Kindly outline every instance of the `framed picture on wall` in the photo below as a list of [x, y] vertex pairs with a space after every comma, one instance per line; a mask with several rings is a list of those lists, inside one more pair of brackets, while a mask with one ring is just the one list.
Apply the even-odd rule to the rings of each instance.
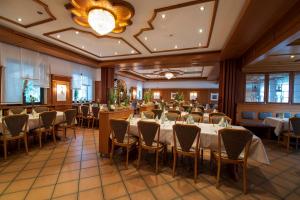
[[176, 96], [177, 93], [175, 92], [171, 92], [171, 99], [174, 100]]
[[211, 93], [210, 98], [211, 101], [218, 101], [219, 93]]
[[57, 101], [66, 101], [67, 96], [66, 95], [66, 87], [67, 89], [66, 85], [58, 84], [57, 85]]

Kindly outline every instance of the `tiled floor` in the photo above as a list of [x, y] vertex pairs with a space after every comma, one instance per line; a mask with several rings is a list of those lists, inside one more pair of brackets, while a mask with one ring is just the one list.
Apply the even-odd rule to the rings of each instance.
[[[180, 160], [178, 165], [177, 176], [172, 178], [170, 164], [161, 165], [160, 174], [156, 176], [153, 169], [154, 163], [153, 155], [146, 155], [139, 171], [135, 169], [136, 161], [131, 158], [129, 169], [125, 170], [121, 154], [115, 157], [115, 162], [112, 166], [108, 159], [99, 157], [97, 152], [98, 140], [98, 131], [89, 129], [77, 129], [77, 139], [72, 139], [66, 142], [62, 141], [55, 147], [50, 141], [41, 150], [35, 147], [30, 146], [30, 152], [28, 156], [21, 152], [13, 152], [8, 156], [8, 161], [4, 162], [1, 154], [0, 167], [0, 200], [23, 199], [34, 199], [38, 200], [47, 199], [85, 199], [89, 200], [100, 199], [165, 199], [249, 199], [300, 199], [300, 152], [287, 155], [283, 148], [279, 148], [275, 142], [266, 142], [266, 150], [272, 164], [268, 166], [249, 161], [249, 193], [243, 196], [241, 180], [237, 183], [228, 177], [226, 168], [222, 170], [223, 174], [222, 183], [219, 189], [215, 189], [215, 176], [210, 173], [207, 155], [200, 171], [197, 184], [192, 181], [193, 167], [191, 160]], [[72, 134], [68, 136], [72, 138]]]

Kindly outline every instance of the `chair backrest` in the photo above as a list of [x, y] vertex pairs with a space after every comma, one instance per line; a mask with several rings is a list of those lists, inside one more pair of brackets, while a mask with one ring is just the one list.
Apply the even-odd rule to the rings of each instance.
[[128, 134], [130, 124], [129, 123], [127, 120], [119, 119], [110, 119], [110, 126], [113, 139], [116, 139], [118, 143], [126, 143], [126, 141], [124, 141], [125, 135]]
[[204, 115], [204, 113], [200, 111], [192, 111], [191, 114], [196, 114], [202, 116]]
[[258, 118], [259, 120], [263, 120], [268, 117], [272, 117], [272, 112], [259, 112], [258, 114]]
[[72, 105], [72, 109], [75, 109], [78, 115], [79, 111], [80, 113], [79, 105]]
[[177, 150], [177, 140], [179, 144], [182, 151], [188, 152], [192, 150], [191, 149], [196, 139], [196, 145], [195, 150], [198, 151], [199, 151], [200, 146], [200, 134], [201, 130], [198, 126], [194, 125], [180, 124], [177, 124], [173, 125], [173, 131], [174, 145]]
[[75, 124], [76, 114], [77, 116], [77, 110], [75, 109], [69, 109], [64, 112], [65, 120], [67, 124], [67, 125], [71, 125]]
[[55, 124], [56, 117], [57, 113], [56, 111], [45, 111], [47, 112], [43, 112], [39, 114], [40, 124], [40, 126], [46, 128], [46, 129], [53, 128], [53, 127]]
[[27, 131], [27, 127], [29, 116], [26, 114], [14, 114], [16, 115], [12, 115], [6, 116], [2, 118], [2, 122], [4, 130], [4, 134], [10, 134], [12, 137], [21, 135], [19, 134]]
[[92, 109], [93, 117], [98, 119], [99, 117], [100, 107], [92, 107]]
[[47, 111], [49, 111], [49, 108], [47, 107], [42, 106], [40, 107], [35, 107], [34, 110], [36, 113], [41, 113]]
[[157, 136], [157, 145], [159, 145], [160, 137], [160, 126], [159, 124], [155, 122], [151, 122], [139, 120], [137, 124], [138, 126], [139, 137], [141, 141], [142, 141], [148, 146], [152, 146], [155, 139], [155, 136]]
[[165, 116], [166, 116], [166, 118], [170, 121], [177, 121], [179, 119], [180, 115], [176, 113], [171, 112], [167, 112]]
[[217, 124], [222, 120], [220, 119], [224, 118], [224, 123], [226, 120], [228, 124], [231, 124], [232, 123], [232, 119], [230, 117], [226, 116], [213, 116], [209, 118], [209, 123], [213, 124]]
[[241, 113], [241, 119], [247, 119], [251, 120], [255, 119], [255, 117], [256, 113], [251, 111], [244, 111], [242, 112]]
[[221, 156], [221, 145], [223, 140], [224, 147], [228, 156], [228, 158], [234, 160], [238, 159], [240, 155], [243, 151], [244, 149], [244, 159], [247, 159], [248, 154], [250, 145], [252, 141], [253, 135], [250, 130], [244, 129], [239, 129], [225, 128], [218, 131], [218, 151]]
[[172, 109], [173, 110], [168, 110], [168, 113], [175, 113], [179, 115], [181, 114], [181, 111], [180, 110], [176, 110]]
[[81, 108], [82, 115], [83, 117], [87, 117], [89, 113], [89, 106], [85, 105], [82, 105]]
[[219, 116], [225, 116], [227, 115], [221, 112], [216, 112], [214, 113], [215, 112], [209, 114], [209, 119], [210, 117]]
[[9, 109], [8, 114], [8, 115], [23, 114], [27, 114], [27, 109], [25, 108], [19, 107], [15, 107], [17, 108], [13, 108]]
[[185, 121], [189, 118], [187, 117], [190, 116], [193, 118], [194, 122], [200, 123], [203, 122], [203, 116], [196, 114], [186, 114], [188, 115], [184, 115], [183, 117]]
[[163, 110], [159, 109], [153, 109], [152, 111], [154, 114], [154, 118], [158, 117], [160, 120]]
[[153, 112], [149, 111], [144, 111], [143, 113], [146, 118], [150, 119], [154, 119], [155, 114]]
[[292, 130], [295, 135], [300, 135], [300, 118], [297, 117], [293, 117], [289, 119], [289, 123], [290, 121], [289, 126], [289, 130], [291, 130], [291, 127], [290, 126], [292, 126]]
[[283, 113], [276, 113], [276, 117], [280, 117], [282, 114], [284, 118], [291, 118], [292, 116], [293, 115], [289, 112], [285, 112]]

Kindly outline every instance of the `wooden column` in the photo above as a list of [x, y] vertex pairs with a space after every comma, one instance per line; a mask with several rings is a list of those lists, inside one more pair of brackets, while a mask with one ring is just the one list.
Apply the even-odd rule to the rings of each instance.
[[219, 110], [227, 115], [233, 119], [233, 122], [235, 122], [236, 114], [236, 107], [238, 102], [242, 101], [243, 96], [244, 92], [244, 87], [243, 82], [244, 76], [242, 73], [241, 68], [242, 66], [240, 60], [236, 59], [232, 59], [234, 60], [226, 60], [221, 62], [220, 69], [219, 88], [220, 86], [219, 94], [220, 92], [219, 99]]
[[101, 101], [101, 95], [102, 97], [101, 88], [101, 81], [95, 81], [94, 84], [95, 88], [94, 86], [95, 90], [95, 100], [97, 103], [98, 100]]
[[108, 68], [105, 67], [101, 68], [101, 103], [105, 103], [106, 104], [108, 100], [108, 95], [109, 89], [113, 87], [114, 85], [114, 68]]

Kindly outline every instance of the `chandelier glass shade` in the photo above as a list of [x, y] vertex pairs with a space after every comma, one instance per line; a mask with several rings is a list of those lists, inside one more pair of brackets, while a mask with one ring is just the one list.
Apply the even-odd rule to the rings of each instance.
[[170, 72], [166, 72], [168, 73], [165, 73], [165, 77], [168, 79], [170, 79], [174, 77], [174, 74]]
[[113, 15], [113, 14], [106, 10], [96, 8], [98, 9], [93, 9], [89, 11], [88, 16], [88, 22], [91, 27], [99, 34], [101, 35], [105, 35], [111, 32], [115, 27], [115, 18]]

